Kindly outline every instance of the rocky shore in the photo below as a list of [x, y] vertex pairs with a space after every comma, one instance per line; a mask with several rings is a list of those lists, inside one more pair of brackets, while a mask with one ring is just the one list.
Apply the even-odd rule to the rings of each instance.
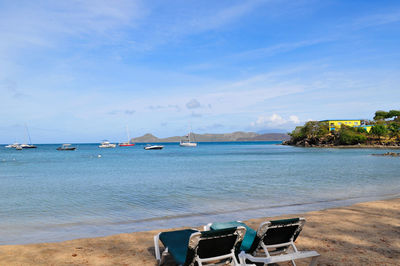
[[380, 144], [378, 143], [361, 144], [351, 145], [341, 145], [334, 141], [333, 137], [329, 138], [326, 138], [321, 140], [315, 139], [304, 139], [296, 142], [292, 140], [283, 141], [281, 145], [286, 145], [300, 147], [309, 147], [330, 148], [357, 148], [380, 149], [400, 149], [400, 143], [392, 142], [388, 142]]
[[373, 154], [371, 155], [378, 156], [385, 156], [396, 157], [400, 157], [400, 153], [390, 152], [386, 152], [388, 153], [378, 154]]

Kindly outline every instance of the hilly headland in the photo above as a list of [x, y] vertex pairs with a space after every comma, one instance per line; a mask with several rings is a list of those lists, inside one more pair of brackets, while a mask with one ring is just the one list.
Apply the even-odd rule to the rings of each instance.
[[289, 145], [303, 147], [328, 147], [351, 148], [400, 148], [400, 110], [380, 111], [375, 111], [375, 115], [372, 120], [364, 119], [352, 119], [313, 121], [308, 121], [302, 126], [298, 126], [289, 134], [290, 139], [282, 143], [285, 145]]
[[[216, 134], [211, 134], [207, 133], [203, 134], [190, 133], [193, 140], [197, 142], [223, 142], [246, 141], [283, 141], [291, 139], [288, 134], [280, 133], [271, 133], [261, 134], [253, 132], [232, 132], [234, 133]], [[164, 138], [159, 138], [149, 133], [145, 134], [145, 135], [131, 139], [132, 142], [137, 143], [144, 143], [171, 142], [178, 142], [185, 136], [176, 136]]]

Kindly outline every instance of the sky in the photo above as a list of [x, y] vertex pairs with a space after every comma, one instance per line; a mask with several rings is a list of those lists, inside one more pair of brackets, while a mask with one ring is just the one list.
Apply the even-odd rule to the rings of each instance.
[[148, 133], [163, 137], [186, 134], [190, 129], [197, 133], [224, 133], [236, 131], [269, 132], [288, 132], [309, 120], [372, 118], [376, 110], [400, 109], [400, 1], [265, 0], [175, 1], [106, 0], [58, 1], [14, 1], [0, 0], [0, 143], [27, 142], [25, 124], [34, 143], [99, 142], [104, 139], [117, 142], [126, 140], [126, 125], [132, 138]]

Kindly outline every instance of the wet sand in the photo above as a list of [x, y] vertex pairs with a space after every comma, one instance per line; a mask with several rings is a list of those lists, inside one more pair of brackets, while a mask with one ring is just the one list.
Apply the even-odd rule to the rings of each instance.
[[[305, 217], [307, 221], [305, 226], [296, 243], [299, 250], [315, 250], [321, 254], [317, 265], [400, 265], [400, 199], [387, 200], [361, 203], [346, 207], [335, 208], [301, 214], [289, 214], [284, 216], [253, 219], [246, 222], [255, 230], [262, 221], [284, 218], [299, 217]], [[162, 230], [121, 234], [103, 237], [80, 239], [55, 243], [48, 243], [21, 245], [8, 245], [0, 246], [0, 265], [156, 265], [154, 254], [153, 236]], [[305, 259], [296, 261], [298, 265], [307, 265], [310, 261]], [[171, 260], [167, 260], [167, 265], [174, 265]], [[290, 265], [283, 263], [279, 265]]]

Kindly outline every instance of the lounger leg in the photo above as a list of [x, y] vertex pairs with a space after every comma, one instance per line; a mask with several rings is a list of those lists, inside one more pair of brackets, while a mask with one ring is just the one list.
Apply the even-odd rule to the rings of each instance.
[[296, 266], [296, 264], [294, 260], [291, 260], [293, 266]]
[[195, 259], [198, 265], [198, 266], [202, 266], [202, 263], [199, 257], [197, 255]]
[[166, 247], [166, 248], [163, 252], [161, 256], [161, 261], [160, 259], [159, 265], [162, 265], [164, 261], [165, 256], [168, 254], [168, 247]]
[[317, 262], [319, 256], [314, 256], [316, 257], [313, 257], [309, 265], [311, 266], [315, 266]]
[[244, 255], [245, 254], [244, 251], [241, 251], [238, 257], [239, 257], [239, 265], [246, 265], [246, 259]]
[[162, 265], [164, 258], [167, 255], [168, 251], [168, 247], [166, 247], [160, 257], [159, 237], [160, 233], [154, 237], [154, 240], [155, 254], [158, 265]]

